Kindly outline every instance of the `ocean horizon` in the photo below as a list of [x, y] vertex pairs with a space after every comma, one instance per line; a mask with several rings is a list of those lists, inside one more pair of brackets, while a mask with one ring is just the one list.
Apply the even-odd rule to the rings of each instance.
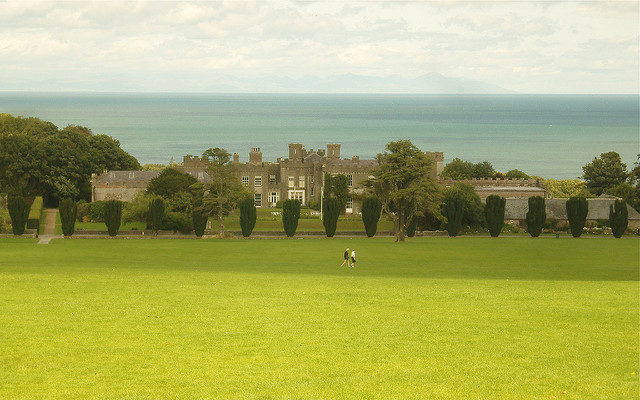
[[499, 172], [516, 169], [547, 178], [576, 178], [582, 175], [582, 166], [604, 151], [619, 152], [628, 167], [632, 167], [639, 152], [639, 100], [637, 95], [535, 95], [515, 94], [495, 95], [363, 94], [286, 94], [282, 93], [244, 94], [172, 93], [0, 92], [0, 112], [52, 121], [56, 126], [78, 125], [87, 126], [96, 134], [106, 134], [120, 141], [122, 147], [142, 163], [167, 163], [172, 159], [179, 162], [185, 154], [199, 155], [209, 147], [221, 147], [240, 154], [240, 159], [246, 161], [251, 147], [261, 148], [265, 162], [288, 155], [288, 143], [302, 143], [308, 149], [325, 148], [327, 143], [341, 143], [343, 157], [373, 158], [390, 140], [409, 139], [424, 151], [444, 151], [445, 163], [456, 157], [475, 162], [489, 160]]

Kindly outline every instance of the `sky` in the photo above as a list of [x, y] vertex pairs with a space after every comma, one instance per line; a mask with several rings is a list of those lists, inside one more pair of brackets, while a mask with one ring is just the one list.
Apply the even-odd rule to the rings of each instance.
[[339, 91], [343, 86], [347, 92], [353, 75], [368, 78], [356, 90], [374, 92], [389, 90], [381, 82], [398, 82], [397, 90], [427, 91], [417, 83], [423, 76], [442, 76], [463, 83], [472, 81], [519, 93], [639, 93], [639, 10], [637, 1], [601, 1], [579, 2], [549, 1], [504, 1], [494, 2], [444, 1], [350, 2], [328, 1], [279, 1], [169, 2], [147, 1], [57, 2], [14, 0], [0, 1], [0, 91], [204, 92]]

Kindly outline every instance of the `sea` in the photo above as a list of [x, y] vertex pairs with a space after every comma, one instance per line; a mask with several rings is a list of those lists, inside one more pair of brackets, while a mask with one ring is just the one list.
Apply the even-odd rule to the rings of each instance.
[[640, 152], [639, 123], [640, 108], [638, 95], [416, 95], [340, 94], [198, 94], [70, 93], [0, 92], [0, 112], [26, 117], [31, 116], [50, 121], [62, 128], [71, 124], [89, 127], [95, 134], [106, 134], [118, 140], [123, 148], [143, 163], [179, 162], [185, 154], [199, 155], [208, 148], [221, 147], [240, 154], [241, 160], [247, 160], [251, 147], [261, 148], [265, 162], [288, 156], [288, 143], [303, 143], [307, 150], [325, 148], [327, 143], [340, 143], [343, 157], [371, 158], [383, 151], [389, 140], [408, 139], [425, 151], [443, 151], [446, 163], [456, 157], [475, 162], [489, 160], [499, 172], [518, 169], [533, 175], [560, 179], [581, 177], [582, 166], [603, 152], [617, 151], [630, 168]]

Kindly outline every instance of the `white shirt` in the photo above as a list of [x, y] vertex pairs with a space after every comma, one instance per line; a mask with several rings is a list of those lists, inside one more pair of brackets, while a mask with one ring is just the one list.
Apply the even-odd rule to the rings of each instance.
[[351, 257], [355, 259], [355, 255], [356, 257], [355, 252], [356, 251], [352, 251], [351, 253]]

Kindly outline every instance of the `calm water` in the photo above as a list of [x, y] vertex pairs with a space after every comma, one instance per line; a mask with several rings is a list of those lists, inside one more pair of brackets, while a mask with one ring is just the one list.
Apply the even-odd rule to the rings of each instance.
[[470, 96], [390, 95], [280, 95], [78, 94], [0, 93], [0, 111], [23, 116], [35, 116], [63, 127], [71, 123], [87, 126], [95, 133], [104, 133], [120, 140], [122, 147], [144, 163], [167, 163], [172, 156], [179, 161], [184, 154], [200, 154], [208, 147], [224, 147], [247, 160], [250, 147], [261, 147], [265, 161], [288, 156], [288, 142], [301, 142], [309, 149], [323, 147], [329, 142], [342, 143], [342, 156], [358, 155], [369, 158], [380, 152], [388, 141], [400, 138], [408, 139], [425, 150], [445, 152], [445, 161], [458, 157], [473, 161], [490, 160], [499, 171], [517, 168], [536, 175], [560, 178], [578, 177], [584, 164], [600, 153], [611, 150], [619, 152], [630, 167], [639, 150], [639, 96], [540, 96], [534, 95]]

